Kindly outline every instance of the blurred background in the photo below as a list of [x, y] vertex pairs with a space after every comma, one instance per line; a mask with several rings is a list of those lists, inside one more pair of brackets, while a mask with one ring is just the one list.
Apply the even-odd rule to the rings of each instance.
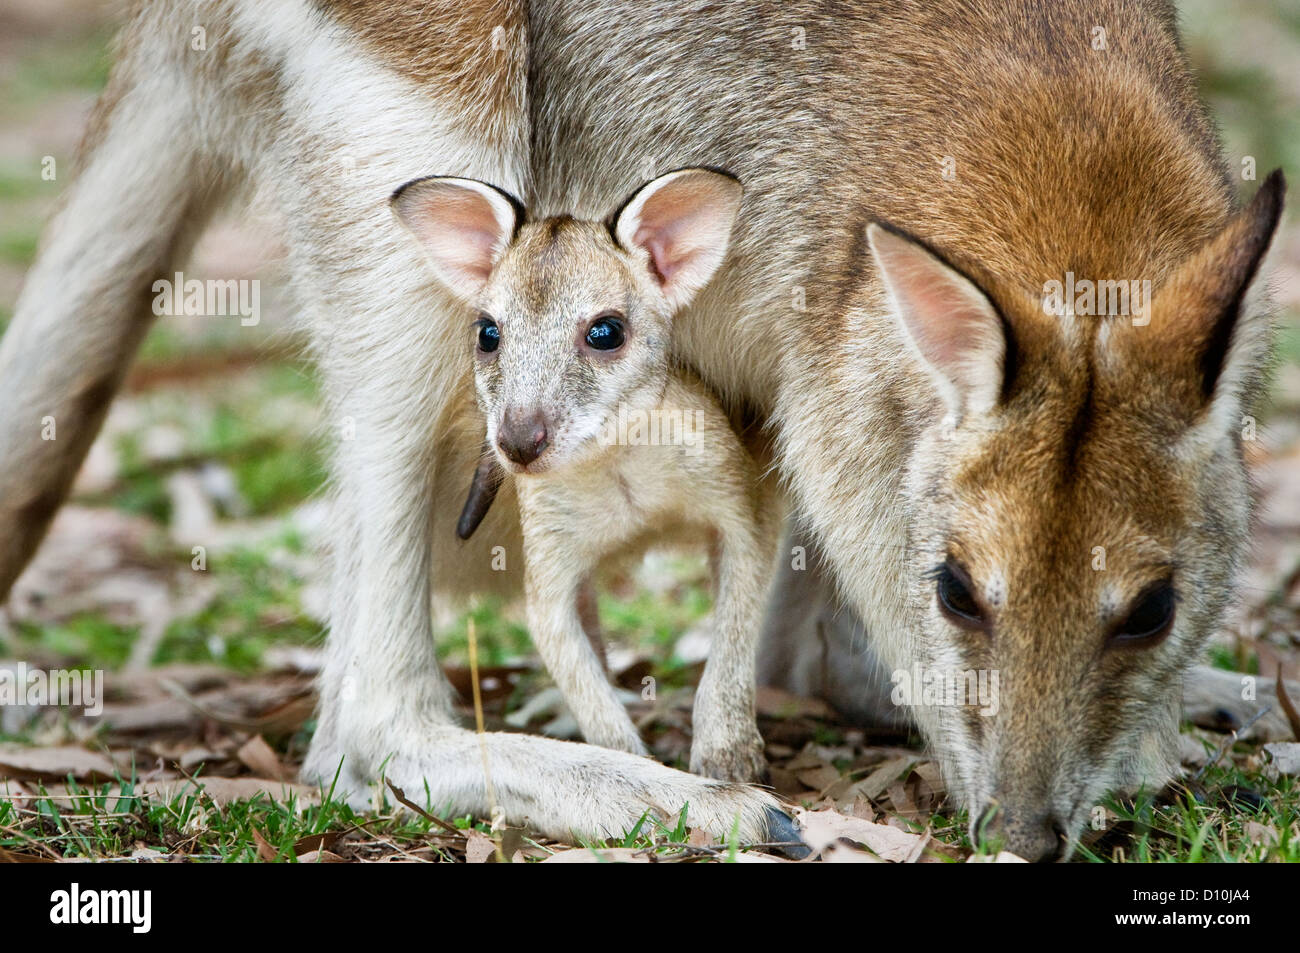
[[[206, 278], [261, 279], [261, 323], [244, 328], [237, 317], [162, 317], [154, 327], [53, 531], [0, 615], [0, 659], [54, 667], [90, 667], [123, 674], [113, 698], [126, 722], [153, 728], [191, 717], [196, 699], [209, 710], [283, 715], [282, 750], [291, 761], [301, 750], [301, 730], [311, 713], [307, 684], [321, 640], [326, 596], [318, 557], [325, 457], [313, 371], [298, 355], [274, 218], [257, 209], [223, 217], [203, 239], [185, 273]], [[1277, 165], [1288, 171], [1293, 195], [1272, 258], [1282, 319], [1279, 368], [1250, 453], [1263, 500], [1254, 560], [1233, 619], [1212, 647], [1212, 662], [1223, 667], [1300, 678], [1300, 187], [1300, 2], [1293, 0], [1181, 1], [1186, 46], [1222, 132], [1230, 163], [1254, 156], [1258, 181]], [[3, 0], [0, 10], [0, 329], [7, 323], [44, 223], [65, 183], [84, 121], [106, 76], [117, 5], [99, 0]], [[602, 602], [602, 617], [615, 648], [610, 662], [629, 689], [652, 671], [663, 691], [691, 685], [704, 649], [699, 624], [710, 608], [704, 563], [694, 556], [656, 557]], [[474, 617], [491, 686], [491, 718], [566, 733], [554, 710], [518, 711], [525, 694], [546, 683], [533, 667], [526, 633], [501, 606], [484, 602], [469, 613], [439, 617], [439, 646], [455, 680], [464, 685], [466, 620]], [[76, 730], [5, 711], [0, 739], [49, 740]], [[687, 725], [665, 715], [656, 728], [656, 753], [673, 761], [685, 750]], [[187, 704], [140, 710], [175, 698], [131, 680], [131, 672], [166, 670]], [[223, 674], [264, 677], [262, 694], [239, 701]], [[192, 546], [206, 546], [206, 571], [191, 569]], [[41, 176], [45, 157], [53, 157], [57, 174], [52, 182]], [[776, 746], [800, 750], [797, 732]], [[151, 742], [155, 755], [166, 756], [166, 744]], [[1242, 181], [1243, 196], [1259, 183]]]

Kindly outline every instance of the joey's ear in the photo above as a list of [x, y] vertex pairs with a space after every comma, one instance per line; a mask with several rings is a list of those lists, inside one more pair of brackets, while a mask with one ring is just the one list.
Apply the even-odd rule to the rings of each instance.
[[453, 292], [469, 298], [480, 291], [523, 220], [523, 211], [518, 199], [492, 186], [475, 180], [451, 177], [430, 177], [413, 180], [395, 191], [389, 202], [394, 214], [419, 240], [438, 276]]
[[741, 202], [742, 188], [738, 180], [728, 175], [706, 169], [692, 168], [667, 173], [646, 184], [616, 213], [611, 227], [616, 239], [624, 249], [642, 249], [648, 254], [651, 273], [674, 309], [684, 307], [705, 286], [725, 257], [730, 235]]
[[1167, 386], [1177, 388], [1173, 397], [1198, 414], [1208, 407], [1217, 429], [1235, 428], [1268, 357], [1272, 344], [1271, 321], [1265, 301], [1266, 283], [1259, 268], [1277, 229], [1285, 194], [1285, 180], [1279, 168], [1266, 178], [1249, 204], [1234, 215], [1216, 236], [1182, 264], [1154, 293], [1150, 327], [1134, 327], [1124, 335], [1128, 347], [1138, 361], [1158, 367]]
[[968, 414], [979, 415], [994, 409], [1002, 392], [1008, 348], [1006, 329], [998, 311], [980, 288], [921, 244], [877, 224], [868, 225], [867, 236], [876, 265], [898, 321], [929, 371], [950, 412], [958, 419]]

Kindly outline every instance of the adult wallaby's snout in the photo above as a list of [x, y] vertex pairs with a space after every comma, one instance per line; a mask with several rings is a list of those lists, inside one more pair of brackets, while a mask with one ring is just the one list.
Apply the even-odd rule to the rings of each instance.
[[548, 445], [548, 422], [544, 413], [540, 409], [511, 407], [506, 409], [497, 428], [496, 443], [502, 454], [511, 462], [525, 469], [545, 452]]
[[972, 826], [972, 837], [994, 842], [1014, 842], [1019, 855], [1032, 862], [1054, 862], [1065, 858], [1069, 837], [1069, 821], [1061, 819], [1055, 812], [1042, 810], [1026, 805], [1014, 808], [994, 799], [980, 812]]

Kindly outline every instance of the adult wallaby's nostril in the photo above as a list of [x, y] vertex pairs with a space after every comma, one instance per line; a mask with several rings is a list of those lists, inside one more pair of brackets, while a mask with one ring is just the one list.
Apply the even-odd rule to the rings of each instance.
[[1054, 862], [1059, 861], [1064, 857], [1069, 841], [1069, 834], [1064, 824], [1058, 819], [1053, 818], [1050, 824], [1051, 830], [1057, 841], [1056, 848], [1049, 859]]
[[1065, 826], [1056, 816], [1006, 810], [1004, 806], [996, 802], [990, 802], [977, 814], [972, 826], [972, 841], [992, 850], [1007, 850], [1031, 862], [1056, 862], [1065, 858], [1068, 842], [1068, 834]]
[[548, 444], [548, 433], [544, 416], [540, 411], [526, 412], [517, 412], [507, 411], [498, 430], [497, 442], [503, 454], [511, 461], [522, 466], [526, 466], [536, 460], [544, 451]]

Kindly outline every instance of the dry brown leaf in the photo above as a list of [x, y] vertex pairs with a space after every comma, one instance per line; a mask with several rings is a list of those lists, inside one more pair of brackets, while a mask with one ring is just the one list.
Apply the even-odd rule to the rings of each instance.
[[772, 686], [758, 686], [755, 695], [755, 706], [758, 714], [774, 718], [809, 717], [824, 719], [834, 719], [835, 712], [822, 700], [800, 696]]
[[823, 763], [816, 767], [800, 770], [796, 775], [799, 781], [811, 789], [818, 791], [824, 791], [836, 784], [841, 780], [840, 772], [834, 765]]
[[4, 746], [0, 751], [0, 777], [10, 777], [24, 779], [64, 780], [70, 775], [78, 781], [112, 781], [118, 773], [114, 763], [104, 754], [75, 746], [59, 746], [36, 748], [17, 746]]
[[4, 848], [0, 848], [0, 863], [57, 863], [53, 859], [34, 854], [11, 851]]
[[1280, 836], [1276, 828], [1253, 821], [1247, 821], [1244, 826], [1244, 830], [1252, 843], [1270, 845], [1278, 843]]
[[924, 840], [922, 836], [884, 824], [879, 824], [860, 818], [847, 816], [835, 810], [807, 811], [795, 809], [796, 821], [805, 842], [816, 853], [829, 845], [844, 839], [863, 845], [885, 861], [902, 862], [907, 860]]
[[1263, 746], [1263, 750], [1271, 759], [1265, 767], [1266, 773], [1275, 777], [1279, 775], [1300, 776], [1300, 743], [1294, 742], [1275, 742]]
[[784, 799], [794, 801], [800, 800], [799, 796], [807, 789], [798, 779], [794, 773], [781, 767], [774, 765], [769, 770], [769, 782], [776, 793]]
[[770, 854], [753, 851], [738, 851], [734, 858], [734, 862], [739, 863], [796, 863], [796, 861]]
[[932, 798], [932, 805], [946, 796], [946, 785], [943, 779], [938, 764], [932, 761], [922, 761], [913, 766], [912, 773], [919, 782], [918, 788], [921, 794]]
[[492, 838], [470, 827], [465, 832], [466, 840], [465, 851], [467, 864], [488, 863], [495, 859], [497, 844]]
[[140, 733], [160, 734], [172, 730], [197, 728], [202, 722], [202, 715], [184, 703], [174, 698], [163, 698], [138, 703], [104, 704], [101, 720], [112, 732], [125, 734]]
[[898, 814], [909, 819], [915, 819], [923, 814], [913, 799], [907, 785], [904, 781], [896, 781], [887, 786], [887, 792], [894, 810]]
[[255, 735], [237, 750], [237, 758], [255, 774], [281, 781], [288, 781], [293, 773], [286, 769], [274, 751], [261, 735]]
[[179, 796], [204, 794], [220, 807], [234, 801], [248, 800], [261, 795], [284, 804], [293, 796], [298, 810], [320, 804], [320, 791], [316, 787], [260, 778], [226, 778], [209, 777], [193, 779], [169, 779], [141, 783], [135, 787], [135, 794], [163, 800], [170, 800]]
[[321, 850], [319, 851], [309, 851], [298, 856], [298, 863], [302, 864], [325, 863], [347, 863], [342, 857], [327, 850]]
[[821, 852], [820, 858], [824, 863], [858, 863], [879, 864], [885, 862], [873, 854], [865, 850], [838, 841], [827, 845]]
[[617, 848], [599, 849], [576, 848], [559, 851], [546, 858], [542, 863], [606, 863], [610, 862], [629, 863], [651, 863], [650, 858], [636, 848]]
[[317, 703], [315, 691], [303, 691], [270, 707], [259, 714], [256, 721], [262, 732], [273, 735], [290, 735], [298, 731], [314, 714]]
[[279, 855], [277, 850], [270, 845], [256, 827], [250, 827], [251, 834], [256, 845], [258, 858], [264, 862], [272, 862], [276, 861]]
[[826, 764], [826, 758], [820, 753], [814, 743], [808, 742], [797, 755], [789, 760], [783, 767], [788, 771], [796, 773], [802, 770], [817, 768]]
[[889, 785], [904, 775], [918, 760], [914, 755], [888, 759], [854, 786], [853, 791], [855, 795], [875, 800], [886, 790]]
[[535, 845], [527, 844], [515, 850], [510, 859], [512, 863], [525, 863], [530, 859], [544, 859], [551, 855], [548, 851]]
[[332, 831], [307, 836], [299, 839], [293, 846], [293, 853], [300, 857], [310, 854], [329, 850], [342, 837], [344, 832]]

